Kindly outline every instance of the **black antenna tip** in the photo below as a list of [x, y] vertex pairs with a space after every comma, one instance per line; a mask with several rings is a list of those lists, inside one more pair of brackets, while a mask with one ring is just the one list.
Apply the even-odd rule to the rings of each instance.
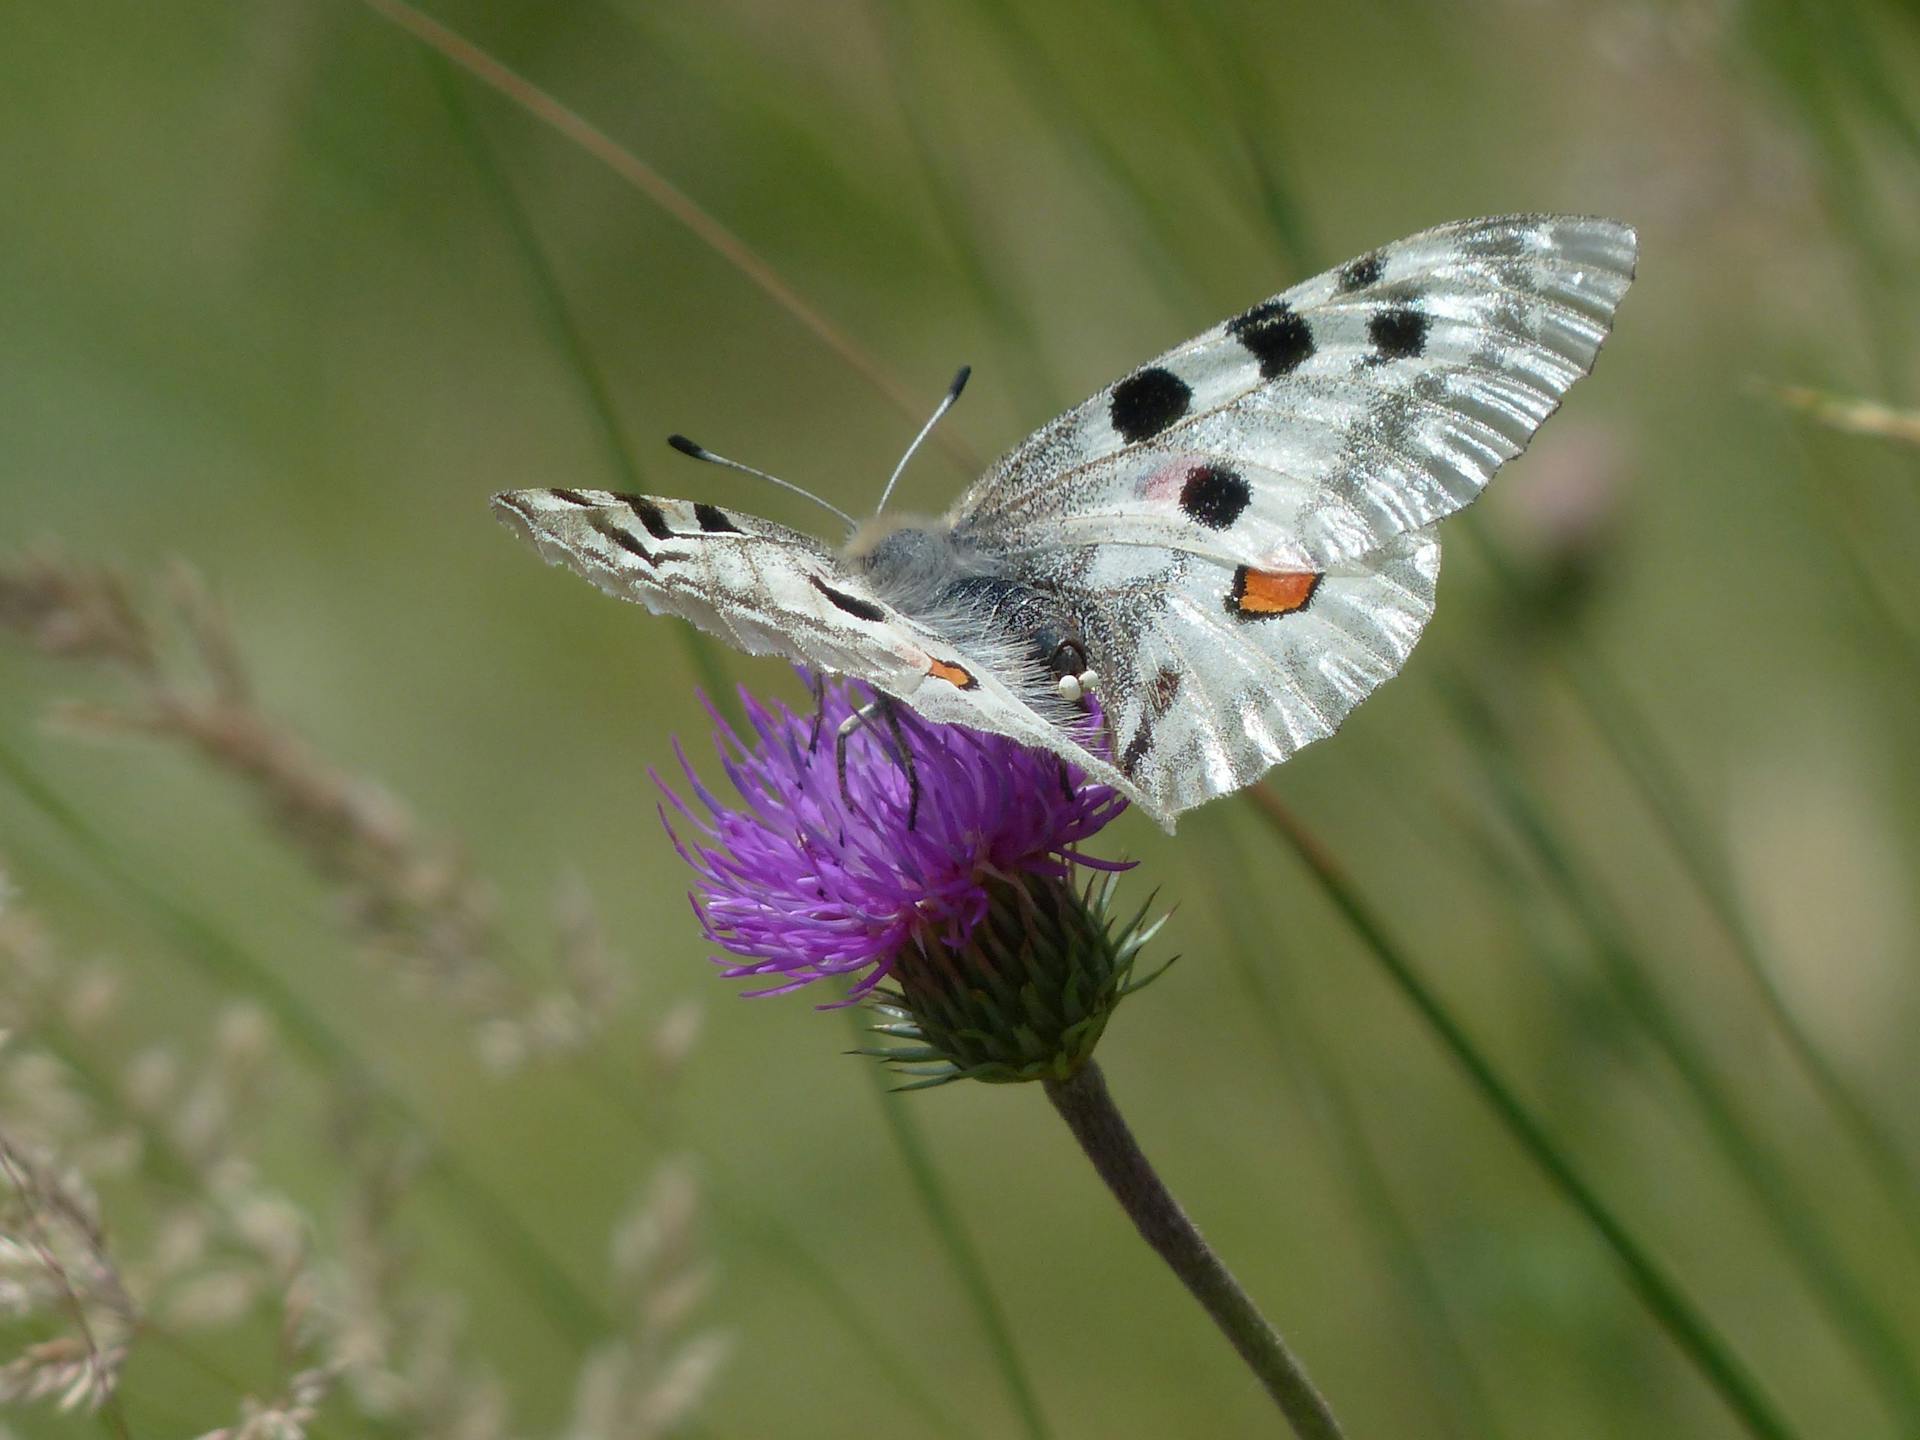
[[971, 374], [971, 365], [963, 365], [956, 374], [948, 392], [950, 400], [957, 400], [967, 384]]
[[707, 454], [703, 447], [681, 434], [676, 433], [669, 435], [667, 443], [674, 449], [695, 459], [705, 459]]

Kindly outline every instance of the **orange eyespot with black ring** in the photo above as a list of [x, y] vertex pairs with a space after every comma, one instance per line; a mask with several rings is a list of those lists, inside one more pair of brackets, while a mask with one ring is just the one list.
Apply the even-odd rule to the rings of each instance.
[[1313, 572], [1266, 572], [1242, 565], [1235, 572], [1232, 587], [1225, 603], [1228, 612], [1247, 619], [1274, 618], [1306, 609], [1324, 576]]

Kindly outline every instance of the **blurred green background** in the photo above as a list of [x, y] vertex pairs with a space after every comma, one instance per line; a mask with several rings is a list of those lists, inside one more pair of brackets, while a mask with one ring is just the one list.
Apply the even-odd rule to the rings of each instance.
[[[974, 385], [902, 486], [906, 507], [942, 509], [978, 463], [1140, 360], [1316, 270], [1431, 223], [1512, 209], [1605, 212], [1640, 228], [1642, 269], [1596, 372], [1448, 540], [1438, 616], [1403, 677], [1271, 781], [1560, 1148], [1704, 1315], [1797, 1436], [1920, 1436], [1920, 1197], [1912, 1193], [1920, 837], [1920, 449], [1825, 428], [1756, 388], [1775, 381], [1912, 406], [1920, 399], [1920, 31], [1910, 13], [1845, 2], [1109, 5], [441, 1], [437, 18], [591, 120], [726, 228], [865, 352], [917, 410], [967, 361]], [[247, 794], [167, 748], [59, 736], [39, 722], [51, 699], [113, 688], [13, 645], [0, 651], [0, 737], [101, 839], [78, 844], [15, 784], [0, 785], [0, 860], [69, 950], [122, 961], [132, 1000], [91, 1062], [105, 1070], [159, 1038], [198, 1044], [223, 993], [154, 898], [230, 938], [369, 1064], [586, 1295], [604, 1282], [606, 1230], [664, 1152], [691, 1150], [712, 1199], [702, 1230], [718, 1279], [700, 1314], [735, 1346], [689, 1434], [800, 1437], [929, 1430], [976, 1436], [1032, 1434], [839, 1018], [800, 996], [741, 1003], [711, 973], [647, 771], [710, 750], [684, 635], [539, 563], [489, 518], [486, 495], [518, 485], [614, 486], [705, 497], [821, 531], [803, 503], [667, 452], [673, 429], [860, 508], [874, 496], [915, 422], [740, 268], [604, 165], [353, 0], [10, 5], [0, 24], [0, 515], [9, 559], [39, 541], [146, 578], [184, 558], [229, 609], [261, 703], [338, 764], [379, 779], [498, 884], [505, 925], [537, 967], [554, 883], [576, 872], [599, 902], [633, 989], [594, 1062], [490, 1075], [459, 1016], [354, 954], [300, 857], [271, 840]], [[1296, 857], [1235, 799], [1194, 814], [1173, 841], [1131, 815], [1102, 840], [1143, 862], [1125, 892], [1178, 906], [1159, 948], [1185, 958], [1117, 1018], [1101, 1053], [1116, 1093], [1175, 1190], [1302, 1353], [1355, 1436], [1725, 1436], [1741, 1425], [1637, 1299], [1594, 1229], [1539, 1174]], [[1266, 1402], [1195, 1307], [1132, 1235], [1036, 1091], [959, 1085], [907, 1103], [985, 1269], [1054, 1436], [1272, 1434]], [[512, 1393], [520, 1434], [559, 1432], [591, 1323], [568, 1332], [452, 1192], [423, 1178], [401, 1203], [424, 1281], [462, 1297], [473, 1355]], [[339, 1185], [322, 1111], [341, 1073], [289, 1044], [257, 1131], [258, 1165], [329, 1234]], [[233, 1391], [138, 1350], [125, 1394], [135, 1434], [186, 1434], [227, 1422]], [[707, 1001], [705, 1036], [669, 1098], [637, 1059], [656, 1017], [689, 996]], [[1880, 1137], [1864, 1148], [1783, 1039], [1750, 961]], [[268, 1370], [245, 1335], [206, 1341], [250, 1385]], [[725, 657], [730, 677], [792, 697], [783, 665]], [[809, 1264], [838, 1277], [887, 1354], [833, 1308]], [[108, 1229], [140, 1230], [140, 1187], [108, 1189]], [[8, 1415], [23, 1437], [83, 1427], [42, 1407]]]

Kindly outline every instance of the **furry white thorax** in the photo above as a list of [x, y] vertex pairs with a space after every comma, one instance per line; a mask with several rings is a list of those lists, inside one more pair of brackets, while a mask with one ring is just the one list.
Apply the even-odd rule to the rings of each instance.
[[1052, 660], [1057, 646], [1072, 633], [1056, 598], [1007, 576], [1001, 559], [959, 538], [946, 518], [879, 516], [860, 527], [842, 550], [842, 560], [888, 603], [914, 616], [960, 650], [984, 662], [1032, 707], [1055, 723], [1072, 724], [1082, 712], [1078, 703], [1094, 682], [1090, 671], [1084, 683], [1063, 685]]
[[863, 523], [842, 547], [841, 557], [848, 567], [865, 578], [891, 602], [912, 614], [922, 604], [935, 603], [959, 580], [993, 574], [992, 564], [976, 550], [957, 544], [951, 525], [942, 518], [896, 514], [877, 516]]

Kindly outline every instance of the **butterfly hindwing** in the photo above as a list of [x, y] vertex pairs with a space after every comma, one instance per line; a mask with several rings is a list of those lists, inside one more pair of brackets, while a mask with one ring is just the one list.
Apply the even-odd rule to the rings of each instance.
[[1015, 562], [1021, 573], [1066, 595], [1100, 673], [1099, 698], [1110, 728], [1108, 744], [1117, 767], [1150, 800], [1146, 807], [1163, 821], [1210, 798], [1240, 788], [1313, 741], [1330, 736], [1356, 704], [1403, 666], [1433, 610], [1440, 555], [1438, 538], [1426, 530], [1402, 534], [1370, 554], [1321, 571], [1258, 571], [1181, 550], [1132, 545], [1054, 551]]

